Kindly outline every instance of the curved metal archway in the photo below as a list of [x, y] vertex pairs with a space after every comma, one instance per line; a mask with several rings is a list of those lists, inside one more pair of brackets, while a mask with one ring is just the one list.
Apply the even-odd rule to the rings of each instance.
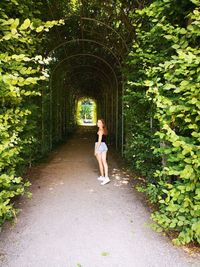
[[[82, 21], [87, 21], [95, 23], [99, 25], [101, 25], [109, 29], [117, 36], [118, 36], [122, 43], [126, 51], [126, 53], [128, 52], [128, 48], [127, 44], [125, 40], [120, 33], [115, 30], [114, 28], [107, 24], [99, 20], [93, 18], [85, 17], [80, 17], [81, 22]], [[116, 117], [117, 119], [118, 109], [118, 96], [119, 82], [115, 71], [109, 63], [104, 59], [96, 55], [90, 54], [82, 54], [83, 56], [87, 56], [94, 57], [101, 59], [102, 63], [103, 61], [104, 60], [104, 64], [108, 66], [110, 65], [109, 69], [110, 69], [114, 78], [116, 85], [117, 102]], [[110, 52], [110, 54], [114, 57], [118, 64], [121, 69], [121, 63], [116, 53], [115, 53], [106, 45], [95, 40], [86, 39], [82, 38], [83, 39], [79, 39], [79, 42], [89, 42], [97, 44], [102, 47], [106, 50]], [[69, 56], [59, 62], [53, 70], [50, 77], [50, 84], [52, 83], [52, 78], [53, 74], [59, 66], [59, 64], [61, 64], [65, 62], [68, 58], [72, 58]], [[71, 40], [69, 41], [63, 42], [62, 44], [58, 45], [59, 47], [63, 46], [65, 50], [64, 43], [76, 42], [75, 40]], [[122, 104], [122, 128], [123, 128], [123, 102]], [[121, 49], [119, 52], [117, 47], [115, 47], [118, 52], [118, 55], [122, 56]], [[116, 119], [116, 129], [118, 133], [118, 123]], [[118, 136], [116, 134], [116, 144], [118, 144], [117, 140]], [[122, 96], [123, 94], [123, 82], [122, 84]], [[116, 44], [112, 42], [112, 46]], [[52, 90], [51, 85], [50, 86], [50, 91]], [[51, 52], [56, 50], [52, 49]], [[71, 18], [69, 17], [64, 20]], [[123, 77], [120, 78], [123, 80]], [[122, 140], [123, 138], [123, 134], [122, 135]], [[123, 129], [122, 129], [122, 133], [123, 133]], [[122, 148], [123, 150], [123, 146], [122, 144]], [[52, 15], [53, 17], [53, 12]]]
[[109, 51], [113, 56], [116, 60], [120, 68], [122, 68], [121, 62], [120, 61], [116, 54], [109, 48], [103, 44], [99, 42], [93, 40], [87, 39], [72, 39], [74, 40], [65, 41], [55, 47], [50, 51], [49, 52], [47, 56], [49, 56], [52, 54], [50, 53], [56, 52], [57, 49], [67, 44], [74, 43], [84, 42], [88, 42], [97, 44], [102, 47]]
[[128, 47], [125, 40], [124, 39], [121, 35], [121, 34], [118, 33], [114, 28], [109, 25], [108, 25], [105, 23], [99, 20], [92, 18], [85, 17], [81, 17], [81, 20], [85, 20], [95, 22], [105, 26], [106, 27], [112, 30], [115, 34], [119, 36], [122, 41], [122, 44], [123, 42], [125, 49], [126, 47], [126, 52], [128, 52]]
[[[112, 88], [112, 82], [109, 76], [101, 69], [95, 66], [91, 65], [77, 65], [73, 67], [66, 71], [65, 74], [67, 73], [71, 73], [71, 69], [73, 70], [75, 69], [79, 69], [83, 67], [85, 68], [94, 69], [98, 71], [98, 73], [100, 73], [105, 77], [104, 81], [106, 82], [106, 85], [108, 81], [109, 83], [109, 88]], [[113, 132], [113, 120], [114, 122], [113, 114], [114, 102], [113, 104], [114, 99], [112, 95], [111, 97], [111, 118], [110, 120], [111, 132]], [[92, 72], [91, 73], [92, 75]]]
[[[116, 87], [116, 113], [115, 117], [116, 117], [115, 127], [116, 129], [115, 138], [116, 150], [118, 147], [118, 90], [119, 86], [117, 77], [115, 72], [111, 65], [105, 60], [98, 56], [91, 54], [87, 54], [84, 53], [80, 54], [76, 54], [69, 56], [66, 58], [65, 58], [58, 63], [57, 64], [53, 69], [51, 73], [50, 80], [50, 103], [52, 103], [52, 84], [51, 86], [53, 74], [58, 67], [63, 63], [68, 60], [75, 57], [81, 57], [79, 56], [88, 57], [92, 57], [97, 59], [101, 61], [106, 65], [109, 67], [112, 72], [115, 79]], [[52, 110], [51, 108], [50, 115], [51, 113], [50, 119], [52, 119]], [[52, 133], [52, 128], [50, 130]]]

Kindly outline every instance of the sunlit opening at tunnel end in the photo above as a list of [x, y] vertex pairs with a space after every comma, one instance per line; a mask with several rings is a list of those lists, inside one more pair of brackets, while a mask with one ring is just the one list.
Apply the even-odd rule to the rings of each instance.
[[82, 126], [94, 126], [96, 125], [97, 117], [97, 109], [96, 100], [91, 98], [85, 97], [81, 97], [83, 98], [79, 98], [77, 102], [76, 113], [76, 119], [77, 125]]

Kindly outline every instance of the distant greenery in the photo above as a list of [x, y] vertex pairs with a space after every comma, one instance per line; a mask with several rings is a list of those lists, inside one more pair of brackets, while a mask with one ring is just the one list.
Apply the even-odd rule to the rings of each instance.
[[91, 119], [92, 117], [92, 107], [91, 103], [82, 103], [81, 105], [80, 116], [81, 114], [81, 119]]
[[85, 98], [80, 98], [77, 103], [76, 118], [78, 125], [81, 125], [86, 122], [90, 122], [88, 123], [94, 125], [96, 124], [97, 116], [96, 103], [93, 99]]

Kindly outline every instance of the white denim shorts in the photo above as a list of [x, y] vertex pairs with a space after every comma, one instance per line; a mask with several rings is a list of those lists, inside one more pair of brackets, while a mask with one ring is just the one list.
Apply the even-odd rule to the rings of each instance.
[[95, 151], [98, 153], [107, 152], [108, 150], [108, 148], [105, 142], [101, 142], [100, 146], [99, 147], [97, 151], [96, 149], [96, 145], [97, 147], [98, 142], [95, 142]]

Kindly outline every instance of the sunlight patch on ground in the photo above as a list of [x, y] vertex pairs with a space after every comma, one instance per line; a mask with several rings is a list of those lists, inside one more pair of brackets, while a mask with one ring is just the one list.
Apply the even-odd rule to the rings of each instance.
[[112, 175], [111, 173], [114, 182], [114, 186], [120, 187], [118, 186], [120, 186], [129, 184], [130, 180], [130, 175], [125, 172], [121, 172], [119, 169], [113, 168], [112, 173]]

